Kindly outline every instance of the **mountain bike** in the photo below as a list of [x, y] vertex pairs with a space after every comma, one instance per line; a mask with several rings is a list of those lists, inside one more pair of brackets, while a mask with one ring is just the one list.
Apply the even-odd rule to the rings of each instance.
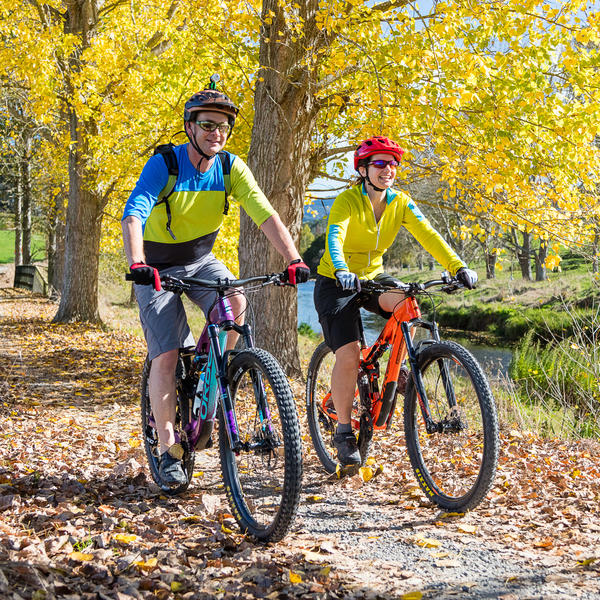
[[[353, 430], [358, 433], [358, 443], [362, 464], [366, 461], [374, 431], [390, 429], [395, 410], [403, 364], [406, 359], [410, 368], [404, 396], [404, 433], [410, 461], [420, 487], [430, 500], [445, 510], [464, 511], [475, 508], [487, 494], [495, 477], [499, 448], [498, 422], [494, 398], [482, 369], [472, 354], [458, 343], [441, 340], [436, 320], [427, 321], [423, 318], [416, 298], [434, 288], [451, 294], [463, 286], [445, 271], [440, 279], [423, 283], [387, 284], [371, 281], [361, 282], [361, 291], [350, 300], [362, 306], [370, 294], [394, 291], [399, 294], [398, 303], [374, 344], [367, 346], [361, 321], [361, 354], [352, 418]], [[312, 444], [326, 472], [334, 473], [339, 470], [333, 440], [337, 419], [330, 392], [331, 372], [335, 357], [324, 341], [315, 350], [310, 362], [307, 379], [307, 415]], [[379, 385], [380, 360], [389, 352], [381, 389]], [[417, 329], [425, 331], [424, 339], [414, 340]]]
[[[212, 281], [189, 277], [180, 279], [168, 276], [160, 277], [164, 290], [180, 294], [195, 286], [216, 290], [217, 296], [196, 347], [179, 349], [176, 373], [176, 439], [184, 448], [183, 463], [187, 481], [175, 489], [164, 486], [159, 475], [159, 442], [150, 402], [148, 384], [151, 362], [146, 358], [141, 381], [141, 413], [145, 450], [153, 480], [168, 494], [180, 494], [189, 486], [193, 473], [195, 453], [211, 446], [214, 424], [218, 422], [220, 465], [231, 510], [241, 530], [262, 542], [279, 541], [286, 534], [296, 513], [301, 489], [302, 461], [300, 429], [294, 400], [287, 378], [275, 358], [266, 351], [255, 347], [250, 326], [236, 324], [227, 295], [229, 289], [247, 286], [246, 291], [273, 284], [284, 285], [284, 272], [236, 280], [227, 279]], [[228, 330], [238, 331], [245, 346], [242, 350], [224, 351]]]

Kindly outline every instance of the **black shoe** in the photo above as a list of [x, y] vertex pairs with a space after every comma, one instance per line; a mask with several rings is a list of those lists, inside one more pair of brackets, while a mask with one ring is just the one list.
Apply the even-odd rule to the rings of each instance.
[[407, 384], [410, 377], [410, 370], [405, 366], [401, 366], [398, 377], [397, 382], [397, 393], [405, 395]]
[[360, 465], [361, 459], [355, 435], [351, 432], [347, 432], [345, 433], [337, 433], [334, 435], [333, 444], [337, 451], [338, 455], [338, 459], [343, 466], [356, 465]]
[[183, 468], [182, 457], [183, 459], [183, 449], [181, 445], [176, 443], [160, 456], [159, 463], [159, 475], [164, 485], [170, 488], [174, 488], [187, 484], [187, 478]]

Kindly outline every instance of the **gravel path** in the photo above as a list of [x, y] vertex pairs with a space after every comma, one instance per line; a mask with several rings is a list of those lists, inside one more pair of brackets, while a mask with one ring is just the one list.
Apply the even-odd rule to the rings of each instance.
[[505, 533], [510, 524], [498, 518], [489, 505], [464, 516], [447, 516], [438, 509], [426, 504], [409, 478], [402, 477], [403, 484], [399, 486], [392, 476], [384, 480], [374, 479], [364, 484], [358, 476], [348, 480], [333, 481], [325, 477], [315, 456], [308, 448], [305, 475], [305, 494], [299, 512], [297, 534], [313, 537], [335, 552], [331, 557], [333, 563], [357, 580], [358, 589], [363, 586], [385, 597], [394, 597], [393, 590], [422, 592], [424, 598], [458, 598], [465, 599], [498, 598], [505, 600], [567, 598], [600, 599], [600, 580], [598, 568], [582, 569], [572, 558], [550, 554], [544, 550], [522, 544]]

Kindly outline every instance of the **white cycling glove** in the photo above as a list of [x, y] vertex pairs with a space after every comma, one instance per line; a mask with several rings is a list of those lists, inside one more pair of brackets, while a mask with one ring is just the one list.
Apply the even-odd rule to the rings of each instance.
[[478, 281], [478, 276], [476, 272], [466, 267], [462, 267], [457, 271], [456, 275], [456, 279], [466, 287], [466, 288], [471, 289], [475, 288]]
[[360, 283], [356, 274], [347, 271], [339, 270], [335, 272], [335, 276], [338, 282], [342, 289], [346, 291], [348, 290], [360, 292]]

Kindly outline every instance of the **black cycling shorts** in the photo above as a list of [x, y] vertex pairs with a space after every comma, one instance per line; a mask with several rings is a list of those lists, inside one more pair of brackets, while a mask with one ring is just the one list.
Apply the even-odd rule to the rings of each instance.
[[352, 301], [357, 292], [342, 289], [337, 284], [337, 280], [325, 276], [317, 275], [314, 291], [314, 301], [325, 340], [328, 345], [334, 353], [341, 347], [349, 343], [360, 340], [360, 306], [387, 319], [393, 314], [383, 311], [379, 305], [378, 298], [380, 294], [371, 294], [367, 300], [358, 304]]

